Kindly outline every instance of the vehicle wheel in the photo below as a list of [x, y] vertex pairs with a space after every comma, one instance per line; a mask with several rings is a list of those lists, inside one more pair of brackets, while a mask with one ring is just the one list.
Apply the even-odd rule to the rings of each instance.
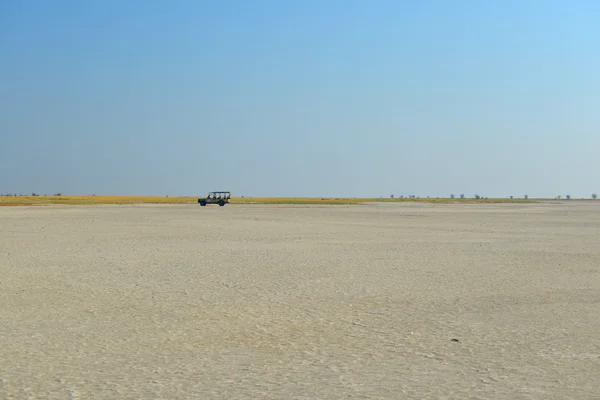
[[224, 206], [225, 204], [224, 200], [220, 200], [218, 204], [220, 205], [218, 206]]
[[204, 207], [205, 205], [206, 207], [206, 202], [200, 202], [200, 205]]

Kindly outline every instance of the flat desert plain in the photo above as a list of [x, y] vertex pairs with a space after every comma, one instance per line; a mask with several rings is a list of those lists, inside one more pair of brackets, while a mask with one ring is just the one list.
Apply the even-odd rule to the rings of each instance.
[[600, 399], [600, 201], [558, 203], [477, 205], [379, 204], [343, 206], [170, 205], [4, 207], [0, 209], [0, 399], [549, 399]]

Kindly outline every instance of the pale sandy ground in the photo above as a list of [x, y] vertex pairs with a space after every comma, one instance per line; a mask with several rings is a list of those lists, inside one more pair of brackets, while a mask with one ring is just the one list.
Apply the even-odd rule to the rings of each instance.
[[533, 205], [378, 205], [339, 207], [230, 206], [201, 208], [196, 205], [168, 206], [0, 207], [0, 399], [549, 399], [600, 399], [600, 201], [595, 204], [573, 203]]

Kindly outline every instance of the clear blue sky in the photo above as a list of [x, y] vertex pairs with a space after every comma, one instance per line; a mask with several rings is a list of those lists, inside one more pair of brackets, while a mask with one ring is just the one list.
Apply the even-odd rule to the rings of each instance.
[[441, 196], [456, 194], [495, 196], [589, 196], [600, 188], [600, 2], [592, 0], [558, 1], [513, 0], [479, 1], [324, 0], [184, 1], [148, 0], [0, 1], [0, 192], [129, 195], [200, 195], [212, 190], [231, 190], [234, 196]]

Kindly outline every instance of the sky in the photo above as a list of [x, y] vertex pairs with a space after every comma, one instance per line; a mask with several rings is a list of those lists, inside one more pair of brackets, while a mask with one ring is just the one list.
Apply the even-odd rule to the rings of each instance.
[[558, 196], [588, 197], [600, 191], [600, 2], [593, 0], [413, 1], [391, 0], [255, 0], [251, 1], [159, 0], [9, 0], [0, 2], [0, 193], [200, 196], [214, 190], [230, 190], [233, 196], [347, 197], [480, 195], [488, 197], [551, 197]]

